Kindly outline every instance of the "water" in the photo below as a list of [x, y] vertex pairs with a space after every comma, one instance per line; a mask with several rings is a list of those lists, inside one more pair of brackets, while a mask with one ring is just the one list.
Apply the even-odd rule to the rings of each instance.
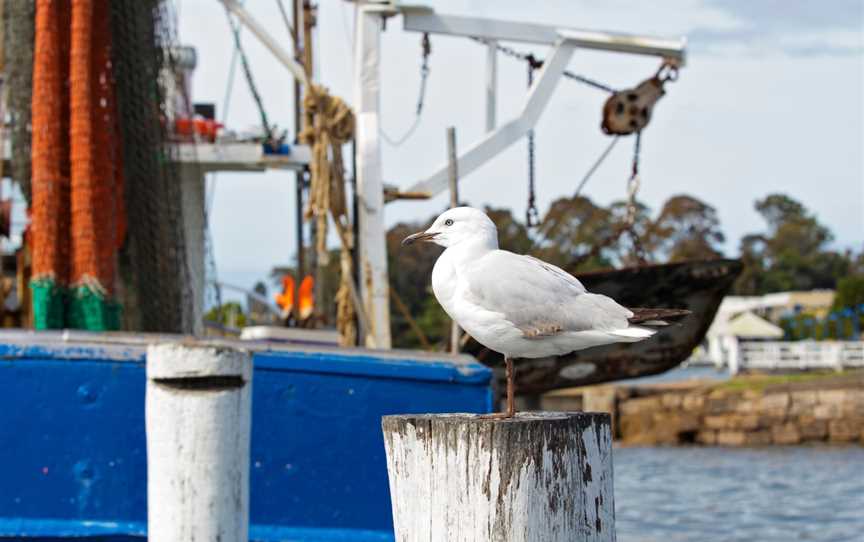
[[741, 449], [703, 447], [658, 448], [615, 448], [614, 467], [617, 533], [620, 542], [747, 541], [816, 541], [835, 542], [864, 540], [864, 447], [806, 447], [802, 446]]
[[718, 370], [712, 367], [696, 366], [691, 366], [687, 367], [677, 367], [673, 369], [657, 375], [619, 381], [615, 384], [626, 385], [640, 385], [663, 384], [686, 381], [717, 381], [726, 380], [730, 378], [728, 371], [722, 370]]

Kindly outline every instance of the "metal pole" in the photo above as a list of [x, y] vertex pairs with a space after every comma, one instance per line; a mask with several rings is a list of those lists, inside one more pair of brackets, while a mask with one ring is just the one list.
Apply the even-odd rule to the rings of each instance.
[[487, 46], [486, 73], [486, 131], [490, 132], [495, 129], [496, 124], [497, 94], [497, 42], [491, 40]]
[[[360, 284], [361, 275], [359, 265], [359, 259], [361, 238], [359, 234], [359, 222], [358, 218], [359, 210], [359, 202], [357, 180], [357, 147], [356, 140], [352, 138], [351, 145], [352, 183], [352, 235], [353, 243], [351, 255], [352, 259], [352, 280], [354, 284]], [[359, 317], [356, 317], [356, 325], [359, 332], [357, 335], [357, 346], [361, 346], [364, 342], [369, 330], [362, 328]], [[359, 312], [355, 311], [355, 315], [359, 315]]]
[[458, 207], [458, 168], [457, 151], [455, 127], [447, 127], [448, 162], [448, 171], [450, 195], [450, 208]]
[[[308, 80], [312, 81], [314, 70], [313, 30], [316, 25], [316, 9], [309, 0], [303, 0], [302, 11], [303, 43], [303, 64]], [[310, 258], [315, 265], [310, 265], [310, 272], [314, 277], [313, 295], [315, 302], [313, 309], [313, 322], [321, 322], [323, 313], [322, 307], [323, 295], [324, 271], [319, 262], [317, 251], [313, 250]], [[311, 129], [315, 119], [311, 110], [304, 109], [304, 126]], [[315, 233], [312, 242], [313, 247], [317, 246], [317, 237], [325, 233], [318, 230], [314, 220], [310, 229]]]
[[[315, 10], [309, 0], [303, 0], [302, 10], [303, 42], [303, 56], [302, 61], [306, 76], [306, 81], [312, 81], [314, 72], [313, 55], [313, 37], [312, 33], [313, 29], [316, 24], [315, 17]], [[311, 127], [313, 120], [312, 112], [307, 110], [305, 112], [305, 122], [304, 126]], [[298, 27], [297, 32], [300, 32]]]
[[[455, 127], [447, 127], [448, 164], [450, 195], [450, 207], [453, 208], [459, 206], [458, 189], [458, 165]], [[460, 344], [460, 328], [454, 319], [451, 323], [450, 342], [450, 351], [454, 354], [459, 352]]]
[[206, 209], [205, 178], [202, 168], [188, 165], [179, 168], [180, 176], [180, 199], [183, 219], [182, 224], [184, 235], [186, 259], [190, 276], [189, 285], [192, 295], [191, 315], [192, 325], [191, 333], [195, 336], [201, 336], [204, 331], [203, 323], [206, 283], [206, 266], [205, 262], [206, 254]]
[[248, 541], [252, 362], [249, 353], [219, 345], [183, 342], [150, 345], [147, 352], [145, 413], [147, 458], [148, 538], [151, 542], [192, 542], [196, 540], [220, 540], [224, 542], [244, 542]]
[[[300, 80], [305, 84], [309, 85], [310, 81], [303, 69], [302, 65], [289, 55], [278, 43], [273, 37], [269, 35], [263, 27], [235, 0], [220, 0], [261, 42], [292, 74], [295, 78]], [[299, 32], [299, 28], [294, 31]]]
[[[297, 267], [298, 280], [302, 280], [305, 273], [304, 224], [303, 217], [303, 193], [305, 177], [305, 173], [303, 169], [295, 171], [296, 197], [296, 215]], [[293, 26], [294, 26], [293, 40], [295, 60], [299, 62], [303, 48], [302, 35], [300, 31], [300, 23], [303, 19], [299, 4], [300, 0], [293, 0], [292, 5]], [[302, 112], [302, 86], [300, 80], [295, 78], [294, 83], [294, 125], [295, 135], [294, 140], [295, 144], [299, 144], [299, 135], [303, 127]], [[293, 310], [295, 321], [299, 320], [299, 304], [295, 301]]]

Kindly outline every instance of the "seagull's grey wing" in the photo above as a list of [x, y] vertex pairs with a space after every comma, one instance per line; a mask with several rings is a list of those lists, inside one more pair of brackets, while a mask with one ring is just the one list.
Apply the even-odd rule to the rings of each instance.
[[469, 296], [474, 303], [488, 310], [500, 313], [529, 338], [539, 338], [570, 331], [600, 330], [609, 331], [626, 328], [631, 312], [606, 296], [588, 293], [582, 284], [574, 277], [558, 267], [533, 257], [517, 255], [510, 252], [498, 250], [485, 255], [465, 270]]

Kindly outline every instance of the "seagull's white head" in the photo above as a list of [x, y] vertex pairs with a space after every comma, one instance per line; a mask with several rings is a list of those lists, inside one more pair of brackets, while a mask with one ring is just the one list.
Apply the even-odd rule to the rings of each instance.
[[427, 230], [406, 237], [402, 242], [403, 247], [419, 241], [433, 242], [446, 248], [465, 243], [476, 244], [493, 250], [498, 248], [497, 230], [495, 225], [485, 213], [477, 209], [469, 207], [457, 207], [449, 210], [440, 215]]

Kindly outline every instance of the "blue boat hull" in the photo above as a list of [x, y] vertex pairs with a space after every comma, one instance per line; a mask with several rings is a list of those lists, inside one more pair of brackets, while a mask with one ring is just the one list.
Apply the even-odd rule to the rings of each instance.
[[[396, 413], [439, 412], [489, 412], [492, 405], [489, 369], [464, 358], [417, 359], [415, 354], [332, 349], [315, 351], [259, 344], [254, 353], [250, 518], [252, 540], [393, 540], [385, 455], [380, 427], [381, 416]], [[59, 341], [55, 335], [26, 334], [24, 341], [0, 341], [0, 539], [54, 540], [85, 537], [92, 540], [125, 540], [146, 538], [146, 451], [144, 426], [145, 356], [141, 344], [82, 342]]]

